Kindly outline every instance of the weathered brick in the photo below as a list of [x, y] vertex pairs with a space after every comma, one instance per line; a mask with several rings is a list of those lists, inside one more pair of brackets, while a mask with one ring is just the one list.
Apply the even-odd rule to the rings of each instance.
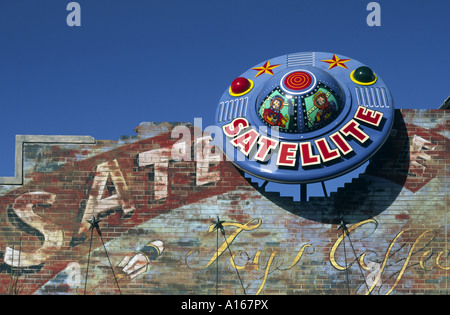
[[[20, 294], [84, 294], [84, 284], [88, 285], [86, 294], [118, 294], [108, 256], [118, 277], [122, 294], [216, 294], [217, 240], [219, 244], [219, 294], [242, 294], [242, 288], [233, 265], [237, 267], [248, 294], [376, 294], [449, 294], [448, 281], [450, 265], [448, 237], [448, 195], [446, 182], [449, 171], [448, 116], [444, 110], [397, 110], [392, 135], [372, 160], [363, 174], [330, 193], [328, 197], [315, 196], [306, 201], [295, 201], [292, 197], [266, 191], [248, 179], [227, 160], [197, 163], [194, 152], [195, 139], [191, 138], [189, 160], [171, 159], [170, 148], [181, 139], [172, 139], [170, 131], [177, 123], [140, 124], [138, 136], [125, 137], [118, 141], [98, 140], [91, 144], [66, 144], [36, 143], [24, 145], [24, 183], [20, 186], [0, 186], [0, 249], [4, 261], [0, 275], [1, 293], [7, 293], [12, 279], [11, 271], [19, 271]], [[119, 263], [134, 256], [142, 258], [142, 268], [135, 274], [127, 274]], [[138, 159], [140, 153], [168, 148], [158, 161], [149, 160], [140, 166]], [[86, 209], [94, 209], [94, 215], [99, 215], [102, 238], [83, 220], [90, 219]], [[52, 204], [42, 204], [32, 198], [38, 192], [53, 194]], [[217, 217], [225, 221], [224, 228], [227, 240], [211, 228]], [[343, 240], [343, 229], [338, 229], [342, 215], [350, 232]], [[161, 162], [161, 172], [155, 172], [155, 162]], [[19, 202], [24, 195], [30, 196], [29, 203]], [[89, 271], [87, 282], [84, 277], [89, 257]], [[157, 240], [162, 248], [152, 247]], [[198, 128], [194, 135], [202, 136]], [[192, 136], [195, 128], [189, 126]]]

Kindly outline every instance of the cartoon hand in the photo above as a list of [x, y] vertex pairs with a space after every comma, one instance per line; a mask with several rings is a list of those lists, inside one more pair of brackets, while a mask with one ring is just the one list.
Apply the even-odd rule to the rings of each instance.
[[142, 253], [139, 253], [135, 254], [129, 254], [119, 263], [118, 267], [121, 267], [124, 273], [130, 276], [131, 280], [132, 279], [147, 270], [148, 260]]

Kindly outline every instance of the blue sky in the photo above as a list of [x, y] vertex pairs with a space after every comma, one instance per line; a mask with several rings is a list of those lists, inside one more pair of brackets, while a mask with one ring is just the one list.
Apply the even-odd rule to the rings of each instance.
[[117, 140], [122, 135], [134, 135], [133, 129], [144, 121], [178, 121], [193, 122], [195, 117], [202, 117], [204, 126], [213, 124], [214, 113], [219, 99], [232, 80], [256, 64], [277, 56], [304, 51], [322, 51], [340, 54], [353, 58], [372, 67], [388, 85], [394, 98], [396, 108], [437, 108], [450, 94], [450, 25], [448, 21], [450, 2], [442, 0], [416, 1], [377, 1], [381, 7], [381, 27], [369, 27], [366, 23], [368, 0], [318, 1], [287, 0], [271, 1], [220, 0], [164, 1], [140, 0], [80, 0], [81, 12], [81, 27], [69, 27], [66, 23], [68, 0], [1, 0], [0, 5], [0, 144], [2, 149], [0, 157], [0, 176], [14, 176], [14, 147], [16, 134], [49, 135], [90, 135], [97, 139]]

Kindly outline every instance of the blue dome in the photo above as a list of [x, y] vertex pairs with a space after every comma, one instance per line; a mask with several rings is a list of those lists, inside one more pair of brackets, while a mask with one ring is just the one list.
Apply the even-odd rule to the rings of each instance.
[[280, 132], [289, 133], [307, 133], [321, 129], [333, 122], [340, 114], [343, 110], [345, 104], [344, 99], [345, 99], [343, 90], [337, 82], [331, 75], [320, 69], [311, 67], [303, 67], [298, 69], [293, 70], [289, 68], [279, 72], [269, 79], [260, 92], [256, 100], [256, 111], [260, 120], [265, 124], [269, 126], [278, 126]]
[[248, 174], [270, 181], [290, 184], [318, 182], [338, 177], [364, 164], [383, 144], [389, 136], [394, 116], [393, 99], [387, 86], [378, 74], [357, 60], [326, 52], [302, 52], [277, 57], [261, 62], [237, 77], [223, 93], [216, 110], [216, 124], [224, 132], [214, 139], [230, 161]]

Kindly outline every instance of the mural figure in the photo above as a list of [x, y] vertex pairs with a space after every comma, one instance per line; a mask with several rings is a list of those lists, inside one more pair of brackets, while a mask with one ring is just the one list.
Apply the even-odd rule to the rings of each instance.
[[270, 107], [265, 109], [264, 108], [263, 116], [264, 120], [269, 124], [273, 126], [279, 126], [285, 129], [286, 125], [286, 124], [289, 120], [289, 116], [287, 115], [283, 116], [281, 112], [280, 112], [283, 107], [284, 99], [280, 96], [276, 96], [271, 100]]
[[321, 91], [320, 91], [315, 94], [314, 93], [313, 99], [314, 105], [318, 110], [316, 114], [315, 121], [316, 124], [320, 123], [329, 119], [333, 112], [336, 108], [336, 105], [334, 101], [328, 101], [326, 94]]
[[127, 254], [123, 260], [117, 266], [123, 271], [119, 274], [118, 278], [122, 278], [128, 275], [132, 279], [145, 272], [148, 268], [150, 261], [155, 260], [161, 255], [164, 249], [164, 244], [161, 240], [157, 240], [147, 244], [137, 253], [131, 253]]

